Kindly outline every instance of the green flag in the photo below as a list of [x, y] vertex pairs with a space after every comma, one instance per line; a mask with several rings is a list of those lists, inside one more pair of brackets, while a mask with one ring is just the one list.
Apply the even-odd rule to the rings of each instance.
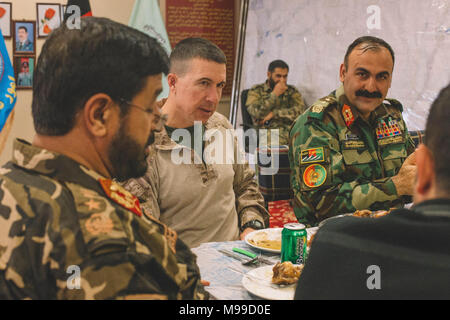
[[[171, 52], [171, 48], [167, 33], [161, 14], [157, 0], [136, 0], [133, 9], [129, 22], [129, 26], [139, 30], [158, 40], [169, 56]], [[163, 92], [160, 94], [159, 99], [168, 97], [169, 91], [169, 87], [167, 82], [167, 78], [163, 75]]]

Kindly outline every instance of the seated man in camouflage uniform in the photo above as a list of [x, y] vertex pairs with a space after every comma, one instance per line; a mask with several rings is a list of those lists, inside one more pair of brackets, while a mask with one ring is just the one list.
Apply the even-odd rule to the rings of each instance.
[[291, 181], [294, 193], [294, 211], [299, 221], [308, 225], [315, 225], [323, 219], [343, 213], [353, 212], [358, 209], [376, 210], [402, 206], [412, 193], [415, 171], [415, 163], [414, 156], [407, 158], [415, 149], [402, 116], [402, 105], [394, 99], [385, 99], [391, 83], [394, 61], [394, 54], [391, 47], [384, 40], [373, 37], [362, 37], [355, 40], [349, 47], [340, 70], [340, 79], [343, 84], [340, 88], [316, 102], [303, 114], [297, 119], [290, 132], [290, 144], [289, 156], [291, 167]]
[[168, 57], [157, 41], [138, 31], [107, 19], [90, 17], [81, 19], [81, 28], [70, 30], [64, 24], [53, 32], [43, 46], [34, 75], [32, 111], [36, 135], [32, 144], [21, 140], [14, 141], [13, 159], [0, 170], [0, 299], [110, 299], [121, 298], [142, 299], [195, 299], [205, 297], [194, 255], [172, 230], [141, 211], [139, 201], [112, 179], [122, 180], [143, 175], [146, 171], [145, 151], [155, 129], [161, 126], [161, 116], [154, 103], [161, 90], [161, 73], [168, 73]]
[[[249, 90], [245, 108], [246, 107], [253, 120], [253, 124], [258, 128], [265, 129], [279, 129], [279, 145], [287, 145], [289, 137], [289, 129], [295, 119], [304, 112], [306, 108], [301, 95], [297, 88], [287, 84], [287, 80], [289, 69], [288, 65], [282, 60], [275, 60], [269, 64], [268, 70], [267, 74], [268, 78], [265, 83], [254, 86]], [[260, 144], [264, 145], [265, 143], [274, 145], [276, 142], [270, 140], [270, 130], [261, 132]]]
[[414, 191], [414, 205], [409, 209], [404, 208], [393, 210], [390, 214], [377, 218], [344, 217], [327, 221], [319, 230], [313, 240], [307, 262], [300, 277], [295, 296], [298, 299], [450, 299], [450, 201], [450, 144], [448, 140], [450, 133], [450, 84], [440, 92], [430, 109], [426, 125], [425, 144], [420, 144], [416, 151], [417, 177], [413, 187]]

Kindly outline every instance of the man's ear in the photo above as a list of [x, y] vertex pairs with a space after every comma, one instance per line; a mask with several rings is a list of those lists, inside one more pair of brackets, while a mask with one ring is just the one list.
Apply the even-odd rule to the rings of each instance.
[[177, 75], [174, 73], [169, 73], [167, 77], [167, 81], [170, 89], [170, 91], [175, 90], [178, 79]]
[[426, 195], [433, 189], [435, 181], [434, 161], [433, 156], [430, 150], [423, 144], [420, 144], [416, 151], [416, 155], [417, 175], [416, 186], [415, 186], [417, 194], [422, 196]]
[[267, 78], [270, 79], [271, 79], [272, 74], [269, 70], [267, 73]]
[[105, 137], [108, 133], [108, 129], [111, 124], [114, 114], [112, 106], [114, 105], [113, 100], [107, 95], [102, 93], [98, 93], [90, 97], [87, 101], [84, 106], [83, 113], [84, 122], [87, 129], [91, 134], [97, 137]]
[[343, 82], [344, 82], [346, 72], [346, 68], [344, 63], [342, 63], [340, 67], [340, 81]]

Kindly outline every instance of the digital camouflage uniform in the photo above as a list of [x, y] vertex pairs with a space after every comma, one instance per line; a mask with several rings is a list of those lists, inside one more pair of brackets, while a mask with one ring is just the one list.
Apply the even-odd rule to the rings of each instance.
[[[200, 277], [195, 255], [177, 237], [176, 233], [157, 221], [148, 219], [141, 213], [138, 200], [113, 181], [106, 179], [69, 158], [31, 145], [24, 141], [15, 140], [14, 145], [13, 159], [0, 169], [0, 299], [199, 299], [208, 297], [199, 281]], [[73, 268], [79, 267], [80, 275], [79, 289], [72, 287], [78, 283], [72, 276], [76, 275]]]
[[[246, 103], [247, 110], [252, 117], [254, 125], [259, 128], [268, 129], [279, 129], [279, 145], [287, 145], [289, 140], [289, 131], [290, 127], [296, 118], [305, 111], [306, 107], [300, 93], [294, 86], [288, 85], [288, 89], [283, 94], [278, 97], [273, 93], [267, 82], [266, 83], [253, 86], [249, 91]], [[271, 112], [273, 112], [273, 118], [261, 126], [258, 123], [266, 117]], [[262, 143], [267, 140], [270, 145], [270, 130], [269, 133], [269, 138], [262, 138]]]
[[299, 221], [308, 225], [315, 225], [325, 218], [362, 209], [381, 210], [403, 205], [410, 197], [399, 197], [391, 177], [397, 174], [403, 162], [414, 150], [414, 144], [410, 137], [401, 113], [403, 109], [401, 104], [396, 100], [388, 99], [371, 114], [368, 122], [364, 121], [357, 110], [350, 105], [341, 86], [338, 90], [314, 103], [309, 109], [296, 120], [290, 132], [290, 144], [289, 157], [291, 168], [291, 182], [294, 193], [294, 211]]

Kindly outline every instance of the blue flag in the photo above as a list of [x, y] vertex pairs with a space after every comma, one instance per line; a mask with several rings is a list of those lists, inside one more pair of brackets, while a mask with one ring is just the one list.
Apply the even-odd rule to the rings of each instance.
[[[133, 9], [128, 25], [152, 37], [157, 39], [166, 51], [169, 56], [171, 52], [171, 48], [166, 29], [162, 18], [157, 0], [136, 0]], [[159, 97], [159, 99], [168, 97], [169, 91], [169, 87], [167, 83], [167, 79], [164, 75], [162, 80], [163, 90]]]
[[14, 74], [14, 70], [11, 63], [8, 52], [6, 48], [4, 39], [0, 29], [0, 131], [2, 131], [6, 121], [10, 114], [13, 109], [17, 99], [15, 79]]

